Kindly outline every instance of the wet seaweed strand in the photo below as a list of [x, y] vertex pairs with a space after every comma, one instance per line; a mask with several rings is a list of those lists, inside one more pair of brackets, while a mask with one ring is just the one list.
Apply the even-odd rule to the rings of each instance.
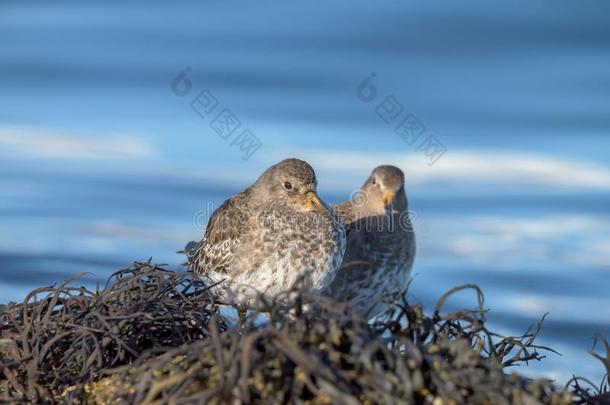
[[[0, 311], [0, 397], [7, 401], [91, 403], [358, 403], [482, 403], [496, 404], [528, 403], [563, 404], [589, 400], [608, 391], [608, 382], [599, 386], [589, 386], [581, 379], [575, 379], [566, 391], [545, 380], [530, 380], [508, 373], [512, 366], [542, 359], [551, 349], [535, 344], [543, 320], [520, 337], [503, 337], [487, 329], [483, 294], [477, 286], [469, 285], [451, 290], [439, 300], [431, 317], [425, 315], [422, 307], [408, 303], [405, 295], [387, 298], [393, 303], [393, 311], [371, 325], [351, 315], [345, 306], [297, 290], [286, 293], [297, 301], [281, 299], [266, 304], [271, 321], [262, 322], [252, 313], [241, 327], [227, 318], [204, 285], [189, 273], [176, 273], [148, 263], [138, 263], [113, 275], [104, 289], [93, 291], [73, 286], [75, 279], [57, 286], [34, 290], [21, 304], [12, 304]], [[443, 309], [448, 297], [463, 291], [473, 291], [478, 305], [473, 309], [447, 313]], [[610, 347], [607, 356], [596, 355], [609, 368]]]

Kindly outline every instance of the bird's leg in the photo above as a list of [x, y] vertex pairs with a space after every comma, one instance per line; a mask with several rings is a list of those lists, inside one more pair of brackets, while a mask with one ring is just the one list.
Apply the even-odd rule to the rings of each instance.
[[247, 310], [245, 307], [239, 306], [237, 307], [237, 311], [239, 319], [241, 329], [245, 329], [247, 317]]

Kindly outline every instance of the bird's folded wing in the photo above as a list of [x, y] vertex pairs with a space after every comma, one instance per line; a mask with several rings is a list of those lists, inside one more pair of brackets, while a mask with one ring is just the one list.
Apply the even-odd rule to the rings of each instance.
[[215, 211], [209, 221], [205, 236], [200, 247], [195, 255], [194, 266], [194, 270], [199, 273], [208, 276], [210, 272], [215, 273], [230, 273], [230, 268], [234, 258], [234, 253], [240, 242], [240, 239], [247, 233], [251, 226], [248, 213], [244, 210], [244, 206], [241, 195], [237, 195], [227, 201]]

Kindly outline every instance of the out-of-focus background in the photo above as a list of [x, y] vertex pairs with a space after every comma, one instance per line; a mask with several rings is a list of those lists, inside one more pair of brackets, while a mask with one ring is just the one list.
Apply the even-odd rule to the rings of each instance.
[[[60, 281], [78, 272], [90, 271], [89, 282], [100, 280], [133, 261], [149, 259], [178, 267], [183, 259], [174, 253], [188, 241], [200, 237], [211, 209], [255, 179], [263, 169], [282, 158], [294, 156], [308, 160], [318, 171], [321, 196], [333, 204], [347, 198], [377, 164], [396, 164], [406, 170], [409, 196], [419, 243], [411, 299], [430, 307], [446, 289], [472, 282], [484, 288], [493, 326], [505, 333], [520, 333], [549, 311], [541, 342], [563, 353], [519, 371], [566, 381], [574, 373], [599, 380], [603, 368], [585, 353], [597, 331], [610, 336], [610, 35], [609, 2], [556, 0], [551, 6], [522, 1], [494, 5], [484, 1], [255, 3], [213, 2], [22, 2], [4, 0], [0, 7], [0, 302], [21, 299], [31, 288]], [[464, 293], [450, 302], [453, 307], [475, 304], [474, 296]]]

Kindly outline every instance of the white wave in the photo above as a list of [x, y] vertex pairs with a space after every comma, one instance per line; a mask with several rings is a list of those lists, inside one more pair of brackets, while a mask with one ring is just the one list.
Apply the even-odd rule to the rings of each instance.
[[179, 178], [205, 180], [218, 177], [241, 184], [253, 181], [264, 169], [282, 159], [293, 156], [308, 160], [319, 173], [321, 186], [341, 190], [348, 190], [361, 184], [373, 168], [382, 164], [396, 165], [404, 170], [410, 185], [421, 185], [441, 183], [455, 187], [479, 183], [501, 185], [528, 185], [557, 188], [610, 190], [610, 167], [594, 163], [534, 153], [462, 150], [450, 150], [431, 167], [423, 153], [390, 153], [294, 149], [275, 149], [271, 152], [258, 155], [248, 164], [249, 170], [224, 166], [218, 171], [204, 165], [162, 162], [152, 163], [144, 159], [157, 156], [161, 153], [146, 139], [130, 135], [120, 135], [100, 136], [59, 132], [51, 130], [15, 127], [0, 127], [0, 153], [17, 157], [93, 160], [140, 159], [140, 163], [120, 168], [110, 166], [94, 169], [111, 172], [128, 170], [126, 174], [161, 175]]
[[347, 172], [365, 177], [373, 167], [383, 164], [391, 164], [402, 168], [407, 175], [407, 179], [410, 184], [421, 184], [440, 181], [473, 182], [482, 181], [503, 184], [525, 184], [577, 188], [610, 189], [610, 168], [592, 163], [534, 154], [530, 153], [462, 150], [460, 151], [450, 150], [431, 167], [423, 154], [405, 154], [353, 152], [333, 152], [319, 151], [303, 153], [314, 167], [335, 172]]
[[523, 237], [540, 238], [555, 237], [573, 234], [604, 234], [610, 226], [610, 222], [607, 217], [576, 215], [554, 215], [535, 218], [514, 218], [484, 217], [477, 220], [475, 226], [482, 231], [493, 232], [497, 234], [514, 234]]
[[[417, 217], [416, 230], [424, 224], [426, 231], [418, 233], [420, 241], [421, 253], [442, 251], [447, 254], [472, 262], [489, 264], [498, 269], [513, 269], [522, 265], [545, 264], [556, 262], [557, 264], [610, 269], [610, 239], [607, 232], [610, 227], [610, 217], [601, 215], [548, 215], [543, 217], [527, 218], [481, 216], [470, 218], [433, 218]], [[498, 262], [500, 256], [502, 261]]]
[[35, 159], [39, 158], [52, 159], [109, 160], [143, 158], [149, 158], [156, 154], [154, 147], [147, 141], [139, 137], [122, 135], [100, 136], [89, 134], [79, 134], [43, 129], [19, 127], [0, 127], [0, 153], [14, 157]]
[[142, 241], [152, 241], [161, 243], [165, 243], [169, 242], [174, 243], [181, 247], [180, 244], [194, 236], [187, 232], [183, 232], [179, 231], [174, 228], [163, 227], [141, 226], [132, 225], [111, 221], [95, 221], [84, 229], [86, 235], [101, 238]]
[[495, 299], [494, 305], [504, 308], [511, 308], [511, 310], [525, 316], [530, 316], [533, 314], [539, 314], [550, 313], [554, 321], [572, 321], [576, 322], [582, 318], [582, 308], [595, 308], [596, 310], [587, 315], [587, 321], [591, 322], [606, 323], [610, 316], [610, 308], [607, 304], [607, 299], [603, 298], [560, 296], [546, 296], [527, 294], [521, 292], [517, 294], [508, 294], [504, 297]]

